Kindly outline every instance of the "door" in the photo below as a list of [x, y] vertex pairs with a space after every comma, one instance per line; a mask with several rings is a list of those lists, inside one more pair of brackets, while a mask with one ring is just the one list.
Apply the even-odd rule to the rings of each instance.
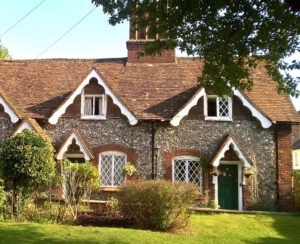
[[229, 209], [238, 210], [238, 166], [236, 165], [219, 165], [219, 169], [220, 173], [218, 177], [218, 203], [222, 209]]

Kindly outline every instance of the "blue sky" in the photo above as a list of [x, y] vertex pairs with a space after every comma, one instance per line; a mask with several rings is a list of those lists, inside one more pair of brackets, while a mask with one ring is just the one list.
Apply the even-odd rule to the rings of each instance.
[[[1, 44], [5, 46], [9, 51], [13, 59], [31, 59], [35, 58], [52, 43], [90, 11], [95, 7], [90, 0], [46, 0], [39, 7], [7, 33], [1, 37]], [[39, 58], [94, 58], [117, 57], [123, 57], [127, 56], [126, 47], [126, 41], [129, 35], [128, 27], [128, 23], [115, 26], [108, 25], [108, 16], [104, 15], [101, 8], [97, 8], [67, 35]], [[1, 17], [0, 26], [0, 35], [42, 1], [40, 0], [0, 0]]]
[[[114, 26], [108, 25], [108, 16], [103, 14], [102, 10], [99, 6], [87, 17], [63, 38], [42, 55], [39, 55], [89, 12], [96, 7], [88, 0], [46, 0], [35, 10], [7, 33], [1, 36], [6, 30], [14, 24], [22, 17], [40, 3], [43, 0], [0, 0], [1, 19], [0, 24], [0, 37], [1, 44], [7, 48], [13, 59], [55, 58], [102, 58], [123, 57], [127, 56], [126, 42], [129, 37], [129, 26], [128, 22]], [[300, 110], [300, 100], [294, 100], [297, 110]], [[292, 73], [300, 77], [300, 71]], [[300, 58], [298, 54], [297, 58]]]

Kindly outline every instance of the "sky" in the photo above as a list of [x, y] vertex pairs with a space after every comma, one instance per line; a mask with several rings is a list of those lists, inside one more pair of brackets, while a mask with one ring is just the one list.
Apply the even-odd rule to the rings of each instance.
[[[127, 22], [114, 26], [109, 25], [108, 20], [108, 15], [105, 15], [100, 7], [95, 8], [90, 0], [0, 0], [1, 19], [0, 22], [0, 43], [7, 48], [13, 59], [58, 58], [102, 58], [127, 57], [126, 41], [129, 39], [129, 23]], [[292, 99], [297, 110], [300, 110], [300, 99]], [[296, 76], [300, 76], [300, 71], [292, 73]], [[32, 10], [30, 14], [20, 21], [19, 20]], [[300, 60], [300, 54], [295, 57]], [[177, 51], [177, 55], [182, 55]]]
[[96, 7], [88, 0], [44, 0], [42, 4], [13, 28], [3, 35], [1, 35], [43, 0], [0, 0], [1, 19], [0, 24], [0, 32], [1, 44], [7, 48], [13, 59], [55, 58], [94, 58], [123, 57], [127, 56], [126, 43], [129, 37], [128, 22], [115, 26], [108, 25], [108, 15], [104, 15], [100, 7], [96, 8], [93, 12], [84, 19], [72, 30], [41, 56], [40, 54], [86, 15]]

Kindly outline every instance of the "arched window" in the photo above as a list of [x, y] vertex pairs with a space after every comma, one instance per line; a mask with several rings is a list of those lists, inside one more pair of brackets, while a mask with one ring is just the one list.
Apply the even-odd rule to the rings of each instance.
[[127, 155], [124, 153], [117, 151], [106, 151], [99, 154], [99, 169], [101, 176], [101, 186], [104, 187], [116, 187], [124, 183], [125, 182], [125, 178], [122, 173], [122, 168], [126, 165], [127, 159]]
[[196, 184], [199, 188], [200, 192], [202, 189], [202, 170], [200, 162], [198, 157], [191, 156], [187, 155], [182, 155], [184, 156], [178, 156], [173, 158], [172, 163], [172, 179], [173, 183], [175, 181], [188, 182]]

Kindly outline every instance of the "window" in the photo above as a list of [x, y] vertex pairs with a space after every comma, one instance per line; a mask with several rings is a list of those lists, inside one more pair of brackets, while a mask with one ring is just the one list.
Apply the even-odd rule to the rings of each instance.
[[110, 187], [116, 187], [124, 183], [125, 182], [125, 178], [122, 174], [122, 170], [125, 165], [127, 161], [127, 157], [126, 154], [120, 152], [114, 151], [109, 151], [107, 152], [101, 153], [99, 159], [99, 168], [101, 176], [101, 186]]
[[232, 101], [231, 97], [220, 97], [213, 95], [207, 95], [206, 98], [205, 106], [206, 106], [204, 110], [205, 112], [206, 119], [211, 120], [231, 120], [232, 118]]
[[300, 150], [293, 150], [293, 169], [296, 170], [300, 170]]
[[175, 181], [188, 182], [196, 184], [199, 188], [200, 192], [202, 189], [202, 169], [200, 163], [199, 158], [190, 156], [180, 156], [174, 158], [172, 167], [173, 171], [172, 180]]
[[106, 115], [106, 96], [104, 95], [83, 95], [82, 98], [83, 98], [82, 109], [81, 114], [82, 112], [82, 118], [89, 119], [105, 119]]

